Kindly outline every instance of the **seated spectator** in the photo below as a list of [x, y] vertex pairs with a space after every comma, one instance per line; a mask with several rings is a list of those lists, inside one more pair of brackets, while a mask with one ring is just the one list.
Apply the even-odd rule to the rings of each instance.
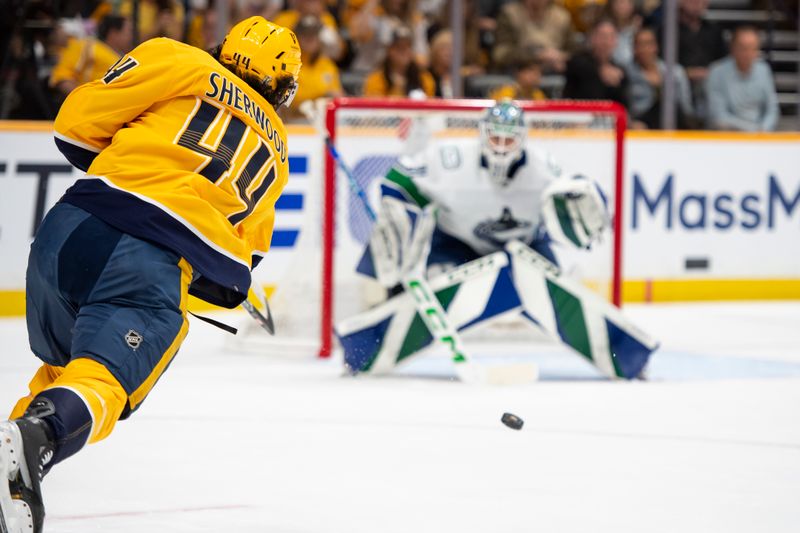
[[[220, 44], [220, 40], [219, 15], [217, 9], [212, 7], [205, 10], [202, 15], [202, 25], [201, 32], [202, 44], [201, 48], [208, 50], [211, 49]], [[229, 20], [241, 20], [237, 19], [229, 18]]]
[[520, 48], [536, 48], [545, 68], [560, 72], [564, 70], [568, 56], [574, 45], [574, 35], [569, 13], [561, 6], [554, 4], [552, 0], [517, 0], [504, 6], [498, 19], [492, 58], [498, 68], [508, 68], [513, 66], [515, 55]]
[[441, 30], [432, 39], [430, 45], [430, 71], [435, 83], [435, 89], [434, 94], [436, 97], [453, 98], [455, 93], [452, 84], [451, 73], [453, 58], [453, 38], [451, 30]]
[[113, 15], [107, 15], [101, 21], [97, 29], [97, 38], [73, 39], [69, 40], [50, 76], [50, 85], [64, 96], [68, 94], [79, 85], [102, 77], [115, 62], [132, 48], [132, 28], [129, 18]]
[[[659, 58], [655, 32], [649, 28], [641, 28], [634, 37], [633, 60], [626, 68], [629, 83], [631, 127], [635, 129], [661, 129], [661, 96], [667, 67]], [[673, 72], [678, 111], [678, 125], [683, 128], [694, 126], [692, 104], [689, 84], [684, 69], [679, 65], [675, 65]]]
[[419, 13], [429, 21], [437, 18], [445, 9], [450, 0], [416, 0], [415, 6]]
[[288, 28], [292, 28], [296, 26], [301, 18], [310, 15], [318, 18], [322, 21], [323, 28], [320, 34], [325, 54], [332, 59], [337, 60], [342, 57], [344, 50], [344, 43], [339, 33], [336, 21], [327, 8], [324, 0], [294, 0], [295, 9], [289, 9], [281, 12], [276, 15], [273, 21], [274, 23]]
[[412, 96], [434, 96], [435, 90], [435, 83], [431, 74], [419, 66], [415, 61], [412, 46], [413, 38], [411, 30], [401, 26], [395, 31], [387, 52], [382, 68], [374, 71], [366, 78], [363, 91], [364, 96], [380, 97], [391, 96], [401, 97]]
[[497, 19], [503, 6], [514, 0], [477, 0], [476, 10], [477, 12], [477, 19], [480, 30], [488, 32], [492, 35], [492, 39], [497, 26]]
[[[139, 20], [139, 40], [144, 41], [151, 38], [163, 36], [182, 41], [184, 31], [183, 29], [184, 13], [183, 4], [176, 0], [139, 0], [137, 4]], [[131, 18], [134, 6], [133, 0], [102, 0], [91, 16], [99, 18], [113, 12], [118, 8], [120, 15]]]
[[273, 19], [260, 13], [268, 13], [273, 0], [255, 0], [251, 2], [247, 2], [240, 6], [238, 2], [228, 2], [226, 6], [227, 28], [219, 28], [219, 4], [213, 1], [207, 3], [205, 8], [194, 8], [191, 12], [191, 17], [185, 42], [193, 46], [207, 50], [211, 49], [220, 44], [220, 40], [235, 22], [257, 15], [264, 16], [268, 21]]
[[[462, 11], [464, 23], [463, 30], [463, 47], [462, 76], [470, 76], [482, 74], [485, 70], [489, 62], [488, 52], [482, 40], [482, 31], [477, 13], [478, 7], [475, 0], [462, 0]], [[446, 3], [445, 8], [435, 18], [429, 19], [427, 31], [428, 39], [432, 42], [434, 37], [441, 32], [451, 28], [452, 8], [452, 0]]]
[[343, 93], [338, 70], [336, 64], [322, 53], [322, 45], [320, 35], [323, 27], [321, 22], [318, 18], [311, 16], [304, 16], [294, 29], [301, 48], [302, 66], [298, 81], [298, 89], [289, 111], [289, 119], [303, 118], [298, 108], [303, 102], [320, 98], [341, 96]]
[[662, 0], [638, 0], [636, 4], [637, 9], [643, 18], [644, 24], [656, 27], [661, 24], [660, 16], [661, 18]]
[[594, 24], [597, 20], [603, 16], [604, 8], [606, 4], [606, 0], [563, 0], [559, 3], [564, 6], [571, 16], [574, 29], [581, 33], [587, 32]]
[[514, 77], [515, 83], [499, 87], [491, 92], [489, 98], [496, 100], [508, 99], [517, 100], [545, 100], [546, 96], [540, 87], [542, 70], [541, 62], [534, 56], [530, 54], [526, 54], [517, 61]]
[[616, 27], [618, 34], [618, 43], [613, 55], [613, 59], [619, 64], [624, 66], [632, 61], [633, 57], [633, 42], [635, 34], [641, 26], [642, 22], [642, 18], [637, 12], [633, 0], [609, 0], [604, 9], [603, 16], [611, 21]]
[[471, 8], [474, 12], [469, 19], [468, 24], [472, 26], [477, 33], [480, 46], [486, 55], [487, 59], [483, 66], [488, 65], [488, 60], [496, 41], [497, 20], [503, 7], [507, 4], [516, 0], [474, 0], [466, 2], [465, 11], [470, 11], [469, 3], [475, 5]]
[[628, 87], [628, 81], [623, 68], [614, 62], [612, 56], [617, 44], [617, 32], [615, 27], [608, 19], [601, 19], [592, 29], [589, 35], [589, 49], [578, 53], [569, 60], [566, 70], [566, 81], [563, 93], [564, 98], [596, 100], [613, 100], [627, 107], [628, 99], [627, 93]]
[[417, 65], [428, 66], [427, 20], [414, 8], [413, 0], [368, 0], [350, 17], [349, 32], [355, 51], [355, 56], [349, 69], [358, 72], [371, 72], [382, 65], [394, 32], [401, 27], [411, 28], [412, 36], [412, 48]]
[[760, 58], [760, 39], [755, 28], [747, 26], [736, 29], [732, 38], [730, 56], [712, 64], [708, 77], [707, 92], [709, 107], [709, 126], [715, 129], [728, 129], [744, 131], [774, 131], [779, 117], [779, 107], [771, 70], [768, 64]]
[[[15, 5], [6, 3], [0, 10], [4, 15], [0, 17], [0, 56], [2, 63], [0, 67], [0, 118], [43, 120], [51, 120], [55, 117], [58, 107], [58, 101], [49, 90], [49, 76], [68, 40], [67, 30], [57, 22], [56, 14], [58, 6], [52, 3], [34, 2], [26, 2]], [[14, 197], [6, 193], [6, 198]]]
[[[707, 10], [709, 0], [679, 0], [678, 42], [677, 61], [684, 67], [692, 89], [695, 113], [699, 118], [704, 119], [707, 115], [707, 108], [705, 100], [705, 84], [708, 74], [708, 68], [711, 63], [725, 56], [727, 52], [721, 29], [714, 23], [703, 18]], [[662, 42], [661, 32], [659, 32], [658, 42]]]
[[349, 32], [349, 30], [353, 16], [357, 15], [364, 7], [368, 0], [336, 0], [340, 2], [336, 17], [342, 27]]

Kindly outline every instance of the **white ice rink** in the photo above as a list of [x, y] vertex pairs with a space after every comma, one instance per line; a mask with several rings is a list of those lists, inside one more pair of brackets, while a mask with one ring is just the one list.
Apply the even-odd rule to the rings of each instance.
[[[89, 447], [53, 470], [44, 483], [48, 533], [253, 532], [285, 533], [556, 532], [800, 532], [800, 303], [628, 306], [631, 315], [664, 342], [652, 361], [649, 382], [607, 382], [576, 357], [551, 348], [538, 348], [532, 358], [540, 363], [543, 380], [533, 385], [507, 388], [469, 387], [448, 379], [448, 361], [434, 357], [418, 360], [400, 377], [377, 379], [342, 378], [339, 363], [227, 352], [224, 333], [195, 320], [184, 348], [141, 409], [106, 441]], [[27, 348], [23, 320], [0, 320], [0, 403], [9, 411], [38, 364]], [[526, 420], [522, 431], [512, 431], [498, 422], [503, 411], [512, 411]], [[506, 357], [519, 357], [519, 347], [487, 350]]]

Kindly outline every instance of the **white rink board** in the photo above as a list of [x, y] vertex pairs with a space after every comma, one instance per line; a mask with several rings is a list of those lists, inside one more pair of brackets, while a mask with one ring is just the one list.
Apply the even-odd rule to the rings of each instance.
[[[0, 171], [0, 182], [3, 186], [0, 199], [0, 289], [18, 289], [23, 287], [29, 249], [34, 230], [34, 216], [40, 193], [45, 209], [49, 209], [72, 183], [84, 173], [70, 165], [57, 149], [52, 136], [44, 132], [16, 132], [0, 130]], [[24, 171], [26, 167], [40, 169], [47, 173], [46, 190], [36, 170]], [[51, 171], [58, 167], [59, 172], [47, 172], [46, 166]]]
[[[624, 274], [629, 279], [799, 278], [800, 274], [800, 146], [797, 138], [784, 136], [762, 137], [756, 142], [724, 135], [717, 139], [710, 135], [698, 139], [679, 136], [631, 136], [626, 144], [624, 234]], [[0, 130], [0, 178], [3, 184], [0, 206], [0, 290], [17, 290], [24, 287], [24, 271], [41, 187], [36, 170], [53, 164], [61, 171], [66, 164], [47, 131], [29, 132]], [[322, 143], [318, 136], [290, 129], [290, 156], [306, 161], [303, 173], [293, 173], [286, 190], [304, 197], [302, 209], [277, 212], [276, 227], [299, 231], [299, 239], [291, 246], [274, 248], [256, 274], [263, 283], [278, 283], [287, 269], [296, 265], [292, 256], [299, 246], [319, 251], [322, 180]], [[587, 144], [569, 140], [547, 140], [540, 143], [552, 151], [566, 172], [585, 171], [602, 183], [610, 178], [610, 174], [583, 170], [595, 166], [610, 170], [604, 142], [601, 154], [593, 154]], [[65, 173], [48, 173], [46, 194], [40, 198], [47, 209], [80, 174], [76, 169]], [[342, 150], [350, 166], [357, 166], [361, 155], [381, 153], [386, 139], [362, 139], [356, 151]], [[707, 259], [709, 269], [687, 271], [685, 259]], [[339, 243], [346, 244], [347, 212], [339, 212]], [[342, 177], [337, 188], [346, 196], [347, 185]]]
[[[34, 233], [37, 203], [41, 201], [46, 212], [83, 172], [71, 167], [55, 146], [51, 133], [44, 131], [10, 131], [0, 129], [0, 176], [4, 190], [0, 197], [0, 263], [0, 290], [23, 289], [29, 248]], [[283, 193], [303, 196], [303, 209], [278, 210], [275, 229], [299, 231], [300, 236], [294, 246], [274, 247], [255, 273], [263, 283], [277, 283], [292, 264], [293, 255], [297, 244], [308, 242], [310, 246], [319, 246], [320, 213], [316, 206], [321, 205], [321, 143], [317, 136], [291, 135], [292, 153], [289, 158], [302, 160], [306, 166], [303, 170], [292, 174]], [[46, 180], [39, 179], [39, 171], [46, 173]]]
[[[798, 278], [800, 274], [800, 142], [795, 141], [763, 142], [696, 140], [691, 141], [631, 140], [628, 144], [628, 156], [626, 161], [625, 268], [627, 276], [635, 278], [678, 278], [682, 277], [741, 278]], [[709, 258], [710, 269], [690, 276], [682, 266], [685, 258]]]

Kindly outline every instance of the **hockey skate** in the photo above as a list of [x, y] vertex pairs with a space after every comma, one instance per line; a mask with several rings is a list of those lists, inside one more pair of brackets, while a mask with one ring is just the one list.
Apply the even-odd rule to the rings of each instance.
[[41, 533], [45, 514], [40, 485], [47, 465], [53, 457], [54, 447], [49, 428], [40, 418], [26, 417], [18, 420], [0, 422], [0, 533]]

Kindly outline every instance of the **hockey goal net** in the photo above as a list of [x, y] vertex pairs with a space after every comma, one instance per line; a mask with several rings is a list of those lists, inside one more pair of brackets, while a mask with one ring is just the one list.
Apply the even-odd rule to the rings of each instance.
[[[375, 288], [354, 272], [369, 235], [372, 223], [362, 202], [325, 148], [320, 134], [319, 150], [324, 151], [317, 175], [311, 176], [306, 213], [290, 267], [279, 282], [271, 299], [278, 335], [271, 339], [259, 335], [264, 342], [280, 349], [313, 353], [326, 358], [335, 348], [333, 329], [336, 322], [364, 310], [374, 300]], [[621, 299], [621, 213], [625, 112], [621, 106], [608, 102], [547, 101], [543, 102], [520, 102], [528, 129], [528, 144], [549, 152], [566, 176], [581, 174], [594, 179], [605, 192], [613, 219], [611, 230], [588, 252], [557, 245], [554, 250], [563, 269], [619, 306]], [[342, 160], [366, 195], [374, 211], [379, 206], [379, 182], [400, 155], [414, 153], [428, 144], [452, 139], [477, 138], [479, 120], [493, 102], [486, 100], [424, 100], [341, 98], [329, 102], [321, 111], [317, 128], [326, 127]], [[477, 166], [480, 154], [474, 154]]]

